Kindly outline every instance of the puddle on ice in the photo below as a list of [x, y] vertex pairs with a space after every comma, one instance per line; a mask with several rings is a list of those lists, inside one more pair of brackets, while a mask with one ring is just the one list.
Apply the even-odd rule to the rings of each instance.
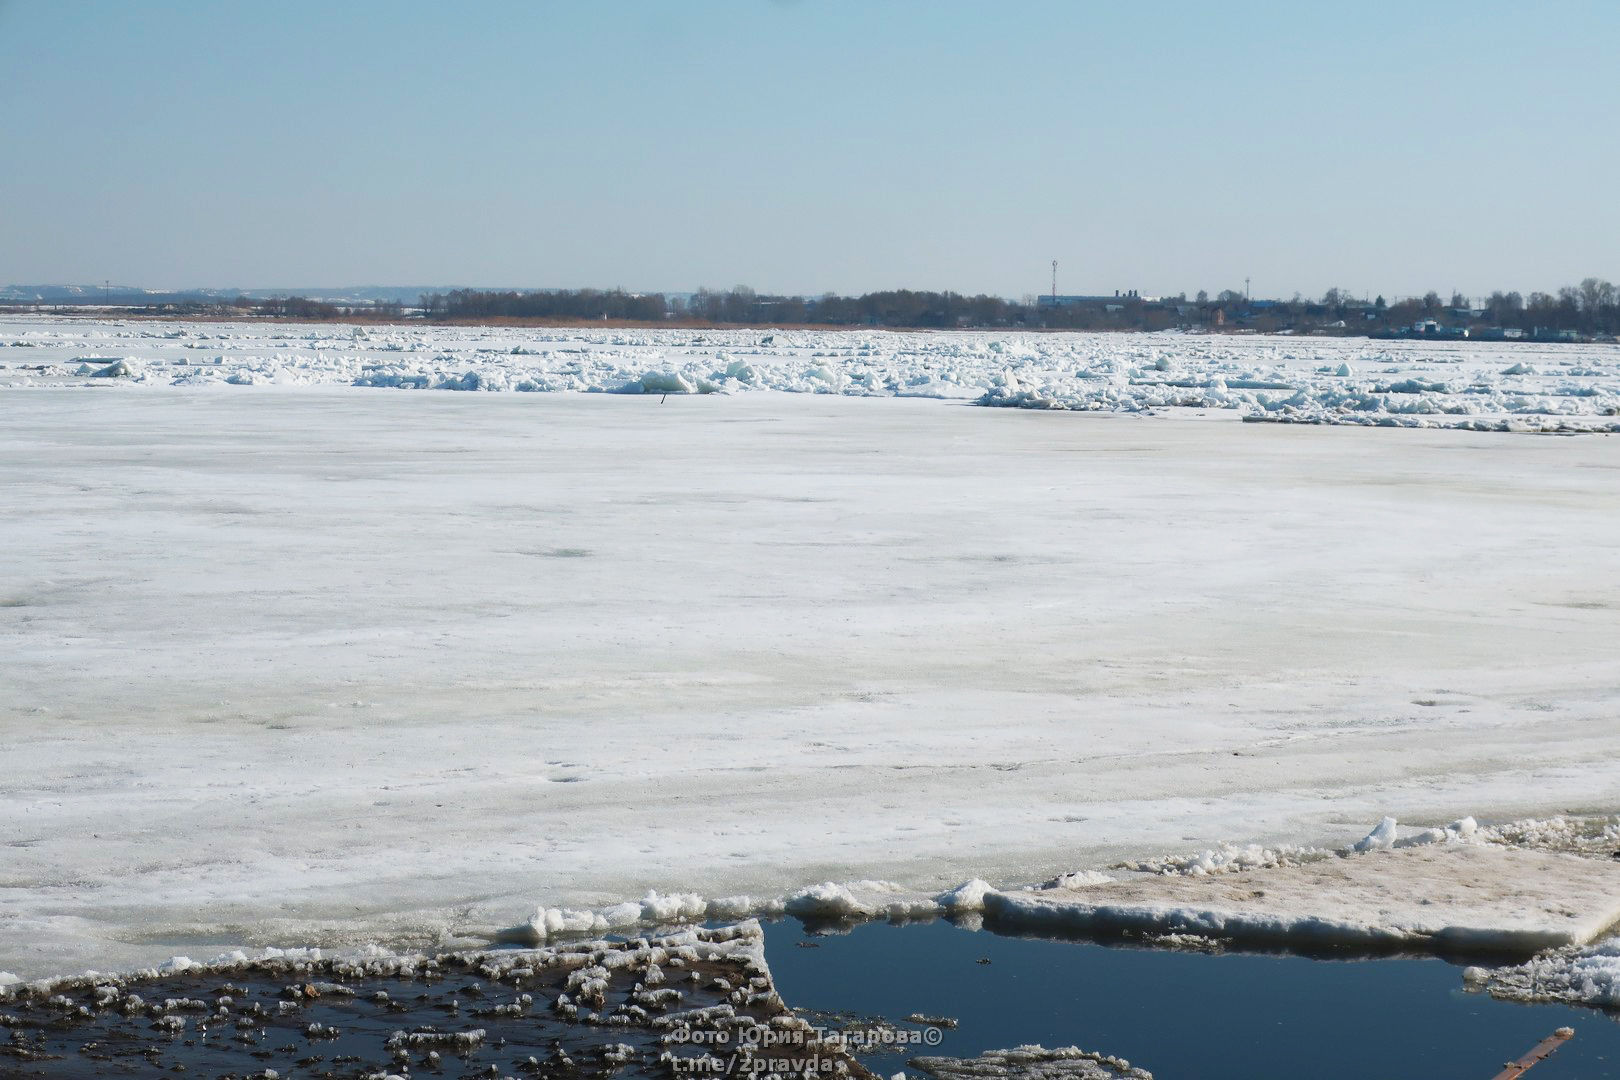
[[[900, 1018], [913, 1014], [957, 1019], [925, 1053], [961, 1057], [1022, 1044], [1073, 1045], [1123, 1058], [1163, 1080], [1268, 1080], [1272, 1078], [1431, 1080], [1487, 1080], [1561, 1025], [1575, 1027], [1576, 1037], [1528, 1074], [1536, 1080], [1620, 1078], [1620, 1016], [1562, 1006], [1512, 1004], [1463, 990], [1461, 966], [1434, 957], [1396, 956], [1349, 960], [1312, 959], [1293, 955], [1187, 952], [1001, 936], [938, 922], [908, 925], [865, 924], [845, 934], [812, 936], [792, 921], [767, 925], [766, 953], [779, 993], [795, 1008]], [[902, 1055], [860, 1055], [875, 1072], [888, 1076], [904, 1067]]]
[[[1031, 1043], [1077, 1047], [1121, 1058], [1163, 1080], [1285, 1077], [1485, 1080], [1561, 1025], [1578, 1034], [1534, 1071], [1535, 1080], [1620, 1078], [1620, 1024], [1613, 1015], [1555, 1005], [1517, 1005], [1462, 991], [1461, 967], [1429, 956], [1335, 960], [1286, 955], [1193, 952], [1003, 936], [938, 922], [904, 925], [866, 923], [843, 933], [812, 933], [792, 919], [764, 927], [712, 928], [665, 939], [450, 955], [435, 960], [284, 960], [226, 970], [183, 969], [123, 983], [91, 979], [0, 1001], [0, 1076], [44, 1079], [102, 1076], [357, 1078], [366, 1076], [620, 1078], [698, 1075], [659, 1058], [667, 1050], [688, 1061], [729, 1033], [745, 1067], [758, 1045], [746, 1032], [802, 1031], [819, 1065], [799, 1075], [826, 1077], [921, 1075], [907, 1063], [918, 1055], [963, 1058]], [[843, 1032], [859, 1064], [850, 1063], [825, 1034]], [[1083, 1062], [1072, 1077], [1121, 1075]], [[759, 966], [762, 948], [776, 991]]]

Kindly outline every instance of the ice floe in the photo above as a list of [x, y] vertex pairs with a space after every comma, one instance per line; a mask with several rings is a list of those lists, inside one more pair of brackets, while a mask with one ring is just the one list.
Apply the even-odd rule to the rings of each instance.
[[1416, 949], [1527, 955], [1543, 949], [1590, 942], [1620, 921], [1620, 864], [1496, 845], [1434, 844], [1403, 849], [1362, 852], [1306, 863], [1200, 877], [1164, 875], [1094, 887], [1080, 894], [1057, 890], [992, 892], [983, 901], [987, 923], [1054, 933], [1183, 933], [1263, 946], [1291, 948]]
[[[783, 898], [755, 901], [733, 898], [709, 904], [692, 895], [672, 903], [651, 895], [645, 902], [585, 913], [541, 909], [525, 923], [500, 932], [499, 939], [536, 944], [566, 933], [593, 933], [642, 921], [656, 925], [677, 918], [734, 918], [751, 902], [753, 915], [794, 915], [810, 921], [848, 922], [981, 916], [999, 927], [1057, 934], [1188, 935], [1254, 945], [1290, 948], [1411, 949], [1527, 955], [1543, 950], [1590, 943], [1620, 922], [1620, 862], [1504, 843], [1469, 817], [1442, 828], [1401, 829], [1387, 816], [1364, 839], [1340, 851], [1299, 850], [1285, 856], [1254, 846], [1128, 865], [1118, 877], [1087, 869], [1064, 874], [1039, 887], [997, 888], [978, 878], [936, 895], [921, 894], [886, 881], [823, 882]], [[1522, 834], [1561, 832], [1556, 825], [1524, 823], [1512, 828]]]

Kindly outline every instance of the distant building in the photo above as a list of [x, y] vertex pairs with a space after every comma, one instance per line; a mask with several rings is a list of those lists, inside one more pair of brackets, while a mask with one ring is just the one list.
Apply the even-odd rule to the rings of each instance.
[[1124, 299], [1142, 299], [1135, 290], [1128, 290], [1123, 293], [1117, 290], [1112, 296], [1102, 295], [1062, 295], [1044, 294], [1037, 297], [1037, 309], [1047, 309], [1086, 305], [1100, 305]]

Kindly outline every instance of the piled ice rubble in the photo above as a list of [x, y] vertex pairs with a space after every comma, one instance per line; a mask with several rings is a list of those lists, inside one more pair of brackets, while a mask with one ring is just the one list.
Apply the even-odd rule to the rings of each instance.
[[[663, 895], [651, 890], [642, 901], [622, 903], [597, 910], [549, 908], [539, 909], [523, 927], [504, 932], [502, 940], [531, 944], [540, 944], [560, 935], [600, 934], [644, 924], [653, 925], [694, 921], [709, 917], [710, 905], [696, 894], [677, 894]], [[751, 913], [739, 910], [736, 916], [741, 917]]]
[[1122, 864], [1121, 868], [1146, 873], [1192, 875], [1196, 876], [1288, 865], [1296, 865], [1319, 858], [1331, 857], [1334, 853], [1326, 849], [1286, 846], [1271, 848], [1253, 844], [1240, 846], [1228, 843], [1216, 848], [1185, 856], [1163, 856]]
[[28, 316], [0, 321], [0, 345], [27, 349], [26, 362], [0, 365], [0, 385], [86, 385], [84, 378], [144, 386], [336, 385], [404, 389], [655, 394], [706, 394], [760, 389], [860, 396], [958, 398], [989, 406], [1134, 413], [1177, 410], [1224, 411], [1251, 421], [1560, 432], [1620, 431], [1620, 349], [1607, 345], [1504, 344], [1210, 336], [947, 332], [539, 329], [442, 327], [255, 326], [242, 324], [111, 322]]
[[1518, 966], [1503, 968], [1470, 967], [1464, 971], [1464, 981], [1472, 989], [1489, 991], [1495, 997], [1525, 1001], [1555, 1001], [1620, 1010], [1620, 938], [1586, 948], [1564, 948], [1539, 955]]
[[1547, 819], [1527, 819], [1480, 828], [1477, 835], [1486, 842], [1604, 857], [1617, 857], [1620, 853], [1620, 816], [1596, 817], [1575, 817], [1559, 816]]
[[919, 896], [893, 883], [867, 880], [845, 885], [826, 883], [812, 886], [786, 899], [782, 907], [785, 913], [801, 917], [840, 920], [886, 918], [892, 921], [936, 918], [941, 912], [952, 893], [934, 897]]
[[[1191, 875], [1196, 876], [1288, 866], [1297, 866], [1333, 857], [1344, 853], [1327, 848], [1284, 845], [1270, 847], [1254, 844], [1240, 846], [1229, 843], [1191, 855], [1177, 856], [1168, 855], [1122, 863], [1118, 868], [1147, 873]], [[1441, 828], [1408, 829], [1403, 836], [1396, 819], [1387, 817], [1347, 850], [1354, 852], [1395, 849], [1469, 840], [1479, 832], [1475, 818], [1466, 817]]]
[[1115, 1080], [1152, 1080], [1152, 1074], [1124, 1059], [1081, 1050], [1074, 1046], [1049, 1049], [1036, 1045], [1026, 1045], [1007, 1050], [988, 1051], [970, 1059], [928, 1056], [912, 1059], [910, 1065], [937, 1080]]
[[497, 932], [497, 941], [536, 945], [561, 937], [605, 933], [643, 925], [660, 925], [701, 920], [723, 921], [750, 917], [792, 915], [805, 919], [838, 922], [857, 922], [878, 919], [897, 921], [932, 919], [950, 911], [976, 911], [982, 908], [982, 893], [964, 906], [951, 906], [950, 896], [976, 885], [987, 891], [990, 886], [978, 881], [938, 897], [917, 893], [890, 882], [865, 880], [847, 883], [824, 882], [784, 897], [732, 896], [707, 900], [695, 894], [660, 895], [653, 890], [643, 900], [597, 909], [540, 908], [524, 922]]
[[1478, 830], [1477, 821], [1471, 816], [1458, 820], [1443, 828], [1430, 828], [1422, 829], [1404, 836], [1399, 835], [1396, 819], [1389, 817], [1384, 818], [1369, 834], [1353, 846], [1353, 851], [1392, 850], [1441, 843], [1464, 841], [1474, 837]]

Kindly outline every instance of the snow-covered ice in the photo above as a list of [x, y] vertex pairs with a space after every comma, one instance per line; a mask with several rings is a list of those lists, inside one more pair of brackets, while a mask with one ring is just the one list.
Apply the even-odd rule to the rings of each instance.
[[[953, 382], [955, 400], [764, 392], [681, 396], [423, 393], [356, 387], [322, 374], [337, 362], [303, 335], [354, 333], [245, 325], [125, 326], [45, 321], [6, 324], [9, 389], [0, 392], [0, 737], [0, 969], [23, 976], [137, 966], [212, 945], [418, 945], [473, 940], [547, 909], [644, 917], [647, 905], [719, 897], [732, 917], [822, 883], [895, 882], [894, 904], [978, 877], [999, 886], [1234, 842], [1274, 853], [1351, 843], [1385, 814], [1440, 827], [1466, 811], [1486, 820], [1619, 806], [1620, 556], [1620, 442], [1426, 430], [1385, 431], [972, 408], [984, 387]], [[503, 351], [467, 373], [533, 361], [687, 372], [654, 347], [785, 389], [802, 358], [848, 390], [861, 363], [928, 365], [937, 393], [973, 368], [923, 348], [976, 349], [1005, 365], [1016, 348], [1180, 349], [1139, 339], [1001, 342], [987, 335], [794, 335], [744, 349], [744, 337], [617, 331], [366, 330], [373, 352], [420, 363], [405, 342], [459, 336]], [[82, 379], [18, 369], [72, 362], [92, 368]], [[1371, 345], [1300, 341], [1263, 347], [1336, 351]], [[90, 377], [122, 359], [137, 375]]]
[[1272, 337], [991, 332], [514, 329], [508, 327], [346, 326], [243, 322], [210, 324], [15, 316], [0, 322], [0, 385], [65, 385], [92, 378], [151, 387], [338, 384], [393, 389], [560, 391], [678, 394], [775, 390], [860, 396], [958, 398], [996, 406], [1117, 412], [1212, 411], [1263, 421], [1515, 431], [1620, 431], [1620, 346]]

